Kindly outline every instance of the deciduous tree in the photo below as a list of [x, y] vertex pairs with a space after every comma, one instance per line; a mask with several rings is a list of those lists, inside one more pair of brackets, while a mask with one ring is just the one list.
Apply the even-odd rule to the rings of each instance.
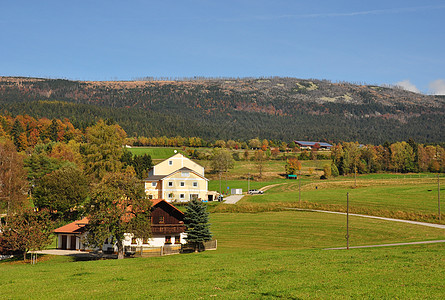
[[125, 237], [124, 233], [132, 233], [135, 238], [146, 238], [150, 237], [150, 211], [151, 203], [145, 193], [143, 186], [137, 178], [124, 173], [107, 173], [99, 183], [94, 188], [91, 195], [91, 199], [86, 206], [89, 218], [87, 243], [93, 246], [102, 246], [104, 242], [109, 236], [113, 236], [116, 241], [118, 249], [118, 258], [123, 258], [124, 253], [123, 242]]
[[87, 175], [91, 175], [94, 179], [99, 180], [108, 172], [117, 172], [121, 170], [122, 166], [120, 159], [123, 153], [123, 149], [124, 139], [126, 135], [125, 133], [119, 125], [108, 125], [101, 119], [97, 124], [87, 129], [86, 137], [87, 143], [84, 148], [85, 171]]
[[82, 211], [80, 207], [84, 202], [88, 195], [88, 181], [82, 171], [73, 165], [67, 165], [46, 175], [40, 180], [33, 193], [34, 202], [35, 206], [41, 209], [47, 208], [54, 214], [65, 220], [75, 220]]
[[23, 157], [21, 154], [17, 153], [13, 142], [9, 140], [0, 141], [0, 208], [6, 209], [8, 216], [13, 211], [21, 207], [26, 205], [28, 187], [28, 183], [26, 180], [26, 173], [23, 162]]
[[48, 213], [45, 211], [35, 212], [29, 209], [27, 210], [23, 210], [11, 216], [7, 217], [7, 223], [3, 229], [3, 238], [7, 248], [11, 251], [23, 252], [24, 261], [26, 259], [26, 253], [29, 251], [34, 251], [39, 250], [51, 243], [50, 236], [52, 232], [52, 228]]

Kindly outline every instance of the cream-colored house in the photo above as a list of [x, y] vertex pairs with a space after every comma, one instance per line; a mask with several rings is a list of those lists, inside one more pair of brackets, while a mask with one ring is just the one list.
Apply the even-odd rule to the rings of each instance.
[[204, 177], [204, 167], [196, 163], [179, 153], [156, 165], [150, 170], [148, 178], [145, 181], [145, 190], [148, 196], [153, 199], [164, 199], [169, 202], [175, 201], [186, 202], [196, 198], [196, 199], [207, 200], [208, 184], [208, 179]]

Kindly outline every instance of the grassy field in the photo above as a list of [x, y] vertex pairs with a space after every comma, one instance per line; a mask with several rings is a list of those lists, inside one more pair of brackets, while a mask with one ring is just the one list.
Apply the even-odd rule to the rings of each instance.
[[182, 149], [180, 147], [176, 148], [170, 147], [172, 148], [160, 147], [135, 147], [127, 149], [134, 155], [140, 155], [149, 154], [153, 160], [157, 160], [166, 159], [174, 155], [175, 154], [175, 150], [181, 153], [183, 153]]
[[[0, 261], [0, 299], [50, 299], [94, 298], [207, 299], [212, 298], [235, 299], [311, 299], [315, 298], [328, 299], [362, 298], [445, 299], [445, 244], [418, 245], [344, 250], [322, 250], [326, 248], [345, 246], [345, 216], [331, 214], [286, 210], [282, 206], [298, 204], [298, 181], [283, 179], [285, 161], [271, 161], [266, 164], [263, 178], [249, 181], [251, 189], [279, 183], [263, 195], [247, 196], [237, 205], [208, 204], [211, 211], [228, 211], [228, 213], [211, 213], [211, 229], [218, 242], [218, 250], [205, 252], [152, 258], [140, 258], [120, 260], [76, 261], [71, 257], [42, 256], [37, 265], [24, 264], [20, 261]], [[319, 180], [320, 170], [329, 161], [302, 161], [302, 200], [306, 203], [331, 207], [337, 210], [344, 210], [347, 192], [349, 191], [351, 208], [370, 214], [379, 214], [403, 212], [409, 218], [417, 218], [419, 214], [435, 215], [437, 208], [437, 179], [429, 174], [414, 175], [376, 174], [358, 176], [356, 188], [352, 176], [325, 180]], [[415, 225], [355, 217], [350, 217], [350, 246], [445, 239], [445, 230]], [[252, 161], [239, 161], [221, 180], [222, 189], [226, 191], [227, 187], [247, 189], [247, 173], [258, 174]], [[155, 160], [165, 159], [172, 155], [173, 148], [152, 148], [130, 148], [136, 154], [150, 153]], [[219, 190], [219, 180], [212, 175], [209, 190]], [[235, 213], [236, 209], [255, 213]], [[202, 165], [208, 168], [208, 161], [202, 161]], [[443, 183], [441, 193], [445, 194]]]
[[[199, 253], [152, 258], [127, 259], [123, 260], [79, 261], [75, 262], [69, 257], [43, 257], [37, 265], [25, 265], [19, 262], [0, 262], [0, 299], [34, 298], [39, 299], [105, 298], [196, 299], [218, 298], [242, 299], [262, 299], [283, 298], [287, 299], [332, 298], [432, 298], [440, 299], [445, 296], [445, 285], [443, 279], [445, 272], [445, 246], [441, 244], [418, 246], [345, 250], [321, 250], [325, 247], [344, 246], [344, 217], [317, 213], [287, 211], [257, 214], [212, 214], [212, 232], [218, 240], [218, 250]], [[358, 218], [351, 218], [351, 241], [353, 245], [376, 243], [397, 242], [445, 238], [444, 230]]]
[[[357, 181], [357, 187], [354, 189], [354, 180], [352, 179], [317, 181], [309, 181], [303, 182], [301, 190], [301, 199], [304, 201], [323, 204], [346, 205], [346, 193], [349, 193], [351, 207], [359, 207], [376, 213], [381, 210], [394, 211], [403, 211], [409, 213], [436, 214], [438, 209], [437, 179], [433, 178], [379, 179], [368, 179], [364, 178]], [[291, 182], [275, 187], [267, 191], [264, 195], [259, 195], [246, 197], [241, 201], [255, 203], [290, 202], [297, 202], [299, 198], [298, 187], [298, 182]], [[442, 184], [441, 189], [441, 193], [445, 193], [445, 188]], [[445, 204], [441, 202], [442, 210], [445, 210]]]

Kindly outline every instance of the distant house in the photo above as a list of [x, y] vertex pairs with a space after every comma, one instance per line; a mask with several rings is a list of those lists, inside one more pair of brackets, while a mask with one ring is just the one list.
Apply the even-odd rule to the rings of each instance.
[[[151, 223], [151, 227], [152, 237], [146, 240], [134, 238], [132, 233], [125, 233], [124, 246], [136, 246], [157, 247], [178, 244], [185, 244], [185, 226], [183, 222], [184, 214], [173, 205], [161, 199], [152, 200]], [[86, 226], [89, 221], [87, 217], [82, 219], [68, 224], [54, 230], [54, 232], [57, 236], [58, 244], [57, 249], [83, 250], [90, 250], [84, 243], [87, 233]], [[117, 250], [113, 237], [109, 237], [102, 246], [102, 250], [116, 252]]]
[[319, 147], [319, 149], [331, 150], [329, 149], [334, 145], [328, 144], [330, 143], [320, 142], [302, 141], [294, 141], [300, 148], [301, 149], [306, 149], [310, 150], [316, 147], [317, 143]]
[[183, 202], [187, 202], [194, 199], [208, 200], [208, 180], [204, 175], [204, 167], [196, 163], [179, 153], [155, 165], [149, 172], [149, 176], [145, 180], [145, 190], [147, 195], [153, 199], [165, 199], [169, 202], [176, 201]]

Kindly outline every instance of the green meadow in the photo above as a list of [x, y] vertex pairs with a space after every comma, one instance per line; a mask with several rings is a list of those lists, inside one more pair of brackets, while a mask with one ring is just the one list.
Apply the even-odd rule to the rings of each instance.
[[[0, 261], [0, 299], [71, 299], [75, 298], [162, 299], [347, 299], [351, 298], [368, 299], [445, 299], [445, 243], [342, 250], [323, 250], [329, 248], [346, 246], [346, 219], [344, 215], [291, 210], [299, 206], [299, 181], [283, 178], [285, 160], [275, 160], [264, 163], [263, 178], [259, 178], [255, 163], [251, 161], [236, 161], [233, 169], [221, 176], [221, 189], [242, 188], [244, 192], [248, 189], [248, 173], [252, 176], [250, 189], [273, 185], [262, 195], [245, 196], [238, 204], [209, 203], [212, 233], [218, 241], [218, 250], [161, 257], [114, 260], [79, 261], [72, 257], [40, 256], [37, 265], [25, 264], [19, 260]], [[345, 211], [348, 192], [352, 212], [440, 223], [437, 219], [437, 177], [432, 174], [380, 174], [358, 175], [356, 184], [353, 176], [332, 178], [320, 180], [321, 169], [330, 161], [302, 161], [301, 198], [303, 207]], [[357, 246], [422, 241], [445, 240], [445, 230], [423, 226], [350, 216], [350, 246]], [[172, 155], [174, 148], [130, 148], [133, 154], [149, 153], [154, 160], [166, 159]], [[218, 174], [209, 174], [209, 190], [219, 190], [220, 182]], [[200, 161], [207, 171], [210, 162]], [[445, 194], [445, 184], [441, 182], [441, 195]], [[442, 202], [442, 213], [445, 207]]]
[[[345, 216], [309, 212], [281, 211], [283, 212], [212, 214], [211, 218], [213, 235], [218, 241], [218, 250], [161, 257], [118, 260], [76, 261], [70, 257], [42, 256], [36, 266], [19, 262], [0, 262], [0, 299], [47, 299], [100, 298], [109, 297], [127, 299], [141, 298], [160, 299], [207, 299], [211, 298], [236, 299], [265, 299], [282, 298], [286, 299], [339, 298], [422, 298], [439, 299], [445, 297], [445, 273], [445, 244], [342, 250], [322, 250], [327, 247], [340, 247], [345, 245]], [[413, 225], [351, 217], [351, 245], [361, 245], [441, 239], [445, 239], [445, 230]]]
[[134, 155], [140, 155], [149, 154], [153, 160], [157, 160], [166, 159], [174, 155], [176, 151], [182, 153], [182, 151], [180, 147], [176, 148], [170, 147], [133, 147], [127, 149]]

